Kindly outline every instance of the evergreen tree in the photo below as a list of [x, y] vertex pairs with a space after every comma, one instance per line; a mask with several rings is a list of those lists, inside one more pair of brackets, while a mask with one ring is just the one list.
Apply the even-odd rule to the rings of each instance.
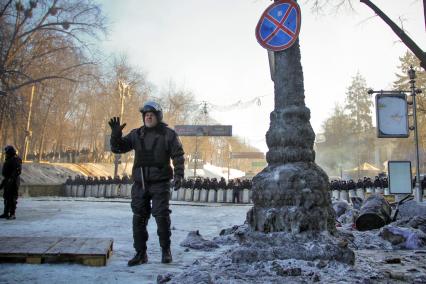
[[352, 79], [351, 85], [348, 88], [346, 94], [345, 110], [348, 111], [349, 117], [354, 121], [353, 130], [357, 133], [365, 132], [372, 128], [372, 111], [371, 109], [373, 105], [371, 97], [368, 93], [368, 90], [365, 78], [358, 72]]
[[344, 111], [343, 107], [337, 104], [336, 104], [333, 110], [333, 114], [329, 118], [325, 120], [322, 126], [324, 131], [325, 143], [317, 144], [317, 151], [319, 164], [329, 170], [330, 173], [334, 175], [340, 175], [340, 170], [348, 168], [352, 166], [351, 158], [352, 154], [352, 150], [349, 142], [353, 137], [353, 132], [351, 128], [354, 122]]

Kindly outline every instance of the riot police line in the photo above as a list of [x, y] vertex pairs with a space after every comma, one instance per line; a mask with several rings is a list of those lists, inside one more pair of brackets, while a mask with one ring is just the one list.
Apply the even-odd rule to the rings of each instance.
[[[353, 197], [359, 197], [365, 200], [365, 195], [374, 193], [384, 195], [391, 195], [389, 189], [389, 185], [387, 177], [383, 177], [375, 176], [374, 181], [369, 177], [365, 177], [362, 179], [358, 179], [357, 183], [353, 179], [345, 180], [331, 180], [330, 184], [330, 188], [331, 194], [333, 200], [342, 200], [349, 201]], [[426, 176], [424, 176], [420, 183], [423, 190], [426, 190]], [[412, 183], [414, 188], [416, 182], [415, 177]]]
[[131, 198], [131, 192], [132, 182], [130, 178], [125, 174], [122, 178], [118, 177], [113, 178], [111, 176], [105, 177], [86, 177], [78, 175], [73, 179], [69, 176], [64, 185], [65, 189], [65, 196], [70, 197], [86, 197], [109, 198]]
[[[248, 179], [232, 179], [227, 182], [223, 177], [219, 181], [215, 178], [198, 178], [194, 179], [184, 179], [182, 183], [182, 187], [176, 191], [171, 188], [171, 200], [177, 201], [181, 201], [217, 203], [251, 203], [252, 191], [251, 192], [252, 182]], [[131, 198], [131, 190], [133, 182], [129, 176], [118, 177], [112, 178], [111, 176], [105, 177], [88, 177], [77, 175], [74, 179], [69, 176], [64, 185], [65, 196], [71, 197], [119, 198]]]

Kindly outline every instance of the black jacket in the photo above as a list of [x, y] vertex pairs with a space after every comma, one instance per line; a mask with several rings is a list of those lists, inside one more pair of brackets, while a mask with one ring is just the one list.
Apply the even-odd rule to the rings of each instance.
[[5, 160], [2, 170], [3, 180], [1, 184], [0, 183], [0, 188], [4, 188], [6, 192], [7, 191], [17, 191], [19, 187], [20, 183], [20, 176], [22, 168], [22, 161], [20, 157], [16, 155], [15, 156], [7, 157]]
[[[132, 176], [135, 181], [141, 182], [141, 168], [143, 168], [144, 176], [144, 180], [148, 182], [156, 182], [170, 180], [173, 176], [184, 177], [184, 153], [182, 144], [176, 132], [163, 123], [160, 123], [157, 127], [151, 128], [143, 127], [131, 130], [130, 133], [123, 137], [110, 136], [111, 149], [113, 153], [125, 153], [135, 149], [135, 159], [132, 172]], [[170, 164], [170, 158], [173, 161], [174, 173]]]

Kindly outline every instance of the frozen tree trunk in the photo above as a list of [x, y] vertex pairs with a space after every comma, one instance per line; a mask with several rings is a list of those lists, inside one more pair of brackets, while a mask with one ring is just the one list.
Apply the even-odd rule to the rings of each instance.
[[288, 232], [294, 234], [305, 232], [335, 232], [335, 218], [328, 190], [328, 176], [320, 167], [315, 164], [315, 153], [313, 149], [315, 135], [310, 123], [310, 111], [306, 106], [304, 100], [304, 85], [299, 43], [298, 39], [293, 46], [281, 52], [275, 52], [275, 107], [270, 116], [270, 127], [266, 135], [266, 140], [269, 150], [266, 156], [268, 166], [253, 179], [253, 208], [247, 213], [247, 221], [254, 230], [264, 232]]

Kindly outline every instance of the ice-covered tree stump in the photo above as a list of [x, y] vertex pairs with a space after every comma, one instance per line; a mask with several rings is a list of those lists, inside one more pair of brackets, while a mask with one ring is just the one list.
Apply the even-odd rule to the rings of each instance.
[[274, 82], [275, 86], [275, 107], [270, 116], [270, 127], [266, 135], [266, 140], [269, 150], [266, 157], [269, 166], [253, 178], [253, 201], [254, 205], [247, 214], [248, 229], [239, 233], [239, 239], [241, 246], [232, 252], [231, 257], [234, 263], [251, 263], [271, 259], [285, 259], [292, 258], [306, 260], [320, 259], [340, 261], [346, 263], [353, 264], [355, 260], [354, 252], [347, 247], [347, 243], [336, 238], [335, 215], [332, 207], [327, 174], [315, 163], [315, 153], [313, 149], [315, 135], [310, 123], [310, 111], [306, 106], [304, 100], [304, 85], [299, 43], [297, 40], [293, 46], [283, 51], [275, 52], [274, 58], [275, 68]]
[[254, 230], [262, 232], [287, 232], [295, 234], [303, 232], [318, 232], [327, 231], [331, 233], [335, 231], [334, 213], [328, 191], [328, 177], [324, 171], [315, 164], [315, 153], [313, 149], [315, 135], [310, 124], [310, 110], [305, 106], [304, 97], [304, 87], [299, 44], [297, 42], [287, 50], [275, 53], [275, 108], [270, 117], [270, 127], [266, 135], [266, 140], [269, 150], [266, 157], [268, 166], [253, 179], [253, 199], [254, 205], [247, 218], [248, 222]]

